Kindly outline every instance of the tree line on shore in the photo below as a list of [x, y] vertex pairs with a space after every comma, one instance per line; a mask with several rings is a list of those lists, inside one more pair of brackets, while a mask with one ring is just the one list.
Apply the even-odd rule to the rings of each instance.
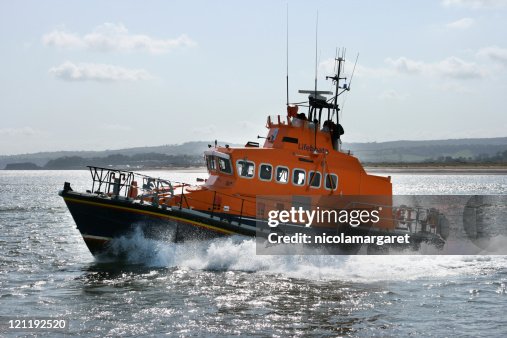
[[171, 155], [156, 153], [142, 153], [129, 156], [120, 154], [114, 154], [103, 157], [84, 158], [79, 156], [65, 156], [50, 160], [43, 167], [30, 162], [16, 163], [7, 164], [5, 170], [34, 170], [38, 169], [51, 170], [83, 169], [89, 165], [102, 167], [115, 166], [121, 166], [141, 169], [145, 169], [165, 167], [195, 167], [205, 165], [202, 156], [190, 155]]
[[450, 163], [457, 164], [461, 163], [466, 164], [503, 164], [507, 163], [507, 150], [502, 152], [498, 152], [494, 155], [484, 154], [480, 154], [474, 157], [465, 157], [461, 156], [459, 157], [445, 156], [441, 156], [435, 159], [433, 158], [424, 161], [423, 163]]

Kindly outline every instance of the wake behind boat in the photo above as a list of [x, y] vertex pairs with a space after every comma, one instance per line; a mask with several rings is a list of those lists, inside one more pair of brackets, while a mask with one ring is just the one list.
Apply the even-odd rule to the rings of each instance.
[[[355, 156], [341, 148], [341, 136], [345, 133], [339, 119], [338, 97], [351, 89], [342, 75], [344, 56], [336, 58], [336, 74], [325, 78], [333, 81], [335, 92], [311, 90], [299, 91], [309, 95], [307, 102], [287, 106], [287, 115], [268, 116], [266, 126], [268, 130], [263, 146], [256, 142], [247, 142], [244, 147], [219, 146], [215, 141], [204, 154], [209, 177], [200, 185], [178, 183], [133, 172], [89, 166], [93, 181], [91, 189], [84, 192], [75, 192], [67, 181], [61, 193], [90, 251], [95, 254], [106, 251], [111, 240], [128, 234], [138, 228], [148, 237], [178, 242], [205, 239], [236, 234], [251, 237], [258, 235], [261, 228], [267, 231], [268, 214], [272, 210], [286, 210], [294, 207], [339, 209], [369, 211], [378, 210], [380, 222], [366, 222], [360, 226], [329, 222], [310, 229], [319, 233], [338, 234], [344, 232], [356, 234], [411, 234], [415, 244], [425, 241], [442, 245], [448, 231], [440, 213], [433, 209], [392, 205], [392, 186], [390, 178], [368, 174]], [[285, 231], [291, 233], [307, 232], [309, 228], [298, 222], [285, 225]], [[306, 112], [300, 112], [300, 108], [307, 108]]]

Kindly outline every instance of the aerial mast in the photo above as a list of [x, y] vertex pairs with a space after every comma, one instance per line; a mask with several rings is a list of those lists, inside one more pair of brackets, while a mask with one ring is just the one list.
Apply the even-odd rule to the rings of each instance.
[[317, 98], [317, 79], [318, 73], [317, 75], [318, 69], [318, 56], [317, 58], [318, 50], [318, 12], [317, 10], [316, 19], [315, 38], [315, 77], [314, 82], [315, 80], [314, 89], [314, 97]]
[[287, 108], [289, 105], [289, 11], [289, 6], [287, 1], [286, 14], [286, 102]]
[[338, 97], [341, 93], [340, 94], [339, 89], [348, 90], [347, 86], [345, 83], [342, 88], [341, 86], [340, 88], [340, 80], [344, 80], [347, 78], [345, 77], [340, 77], [342, 70], [342, 63], [345, 61], [344, 56], [344, 51], [342, 51], [341, 56], [339, 52], [338, 55], [335, 59], [335, 62], [337, 62], [337, 71], [335, 75], [333, 76], [326, 76], [326, 79], [332, 79], [335, 83], [335, 91], [333, 101], [333, 109], [335, 112], [337, 116], [337, 125], [339, 122], [339, 114]]

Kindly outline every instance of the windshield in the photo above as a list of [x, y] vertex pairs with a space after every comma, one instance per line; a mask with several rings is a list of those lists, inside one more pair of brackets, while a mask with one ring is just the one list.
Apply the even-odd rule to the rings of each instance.
[[205, 156], [206, 162], [206, 164], [208, 171], [214, 171], [216, 170], [216, 166], [215, 157], [216, 156], [209, 155]]

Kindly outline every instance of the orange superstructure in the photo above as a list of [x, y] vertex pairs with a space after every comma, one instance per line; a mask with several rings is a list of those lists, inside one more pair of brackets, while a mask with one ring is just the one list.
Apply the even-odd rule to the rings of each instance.
[[[308, 196], [312, 204], [318, 204], [320, 197], [331, 196], [392, 196], [392, 186], [389, 177], [383, 177], [367, 174], [358, 159], [349, 152], [341, 149], [341, 136], [344, 132], [338, 120], [339, 110], [337, 99], [340, 94], [351, 89], [346, 84], [340, 85], [340, 81], [346, 79], [339, 76], [343, 58], [337, 58], [338, 73], [331, 78], [336, 86], [336, 92], [310, 91], [299, 91], [310, 94], [306, 113], [298, 113], [298, 106], [287, 106], [287, 116], [268, 117], [266, 126], [268, 130], [263, 147], [255, 142], [248, 142], [244, 147], [214, 146], [204, 153], [209, 176], [203, 185], [177, 187], [171, 198], [163, 202], [170, 206], [178, 205], [197, 210], [222, 214], [240, 215], [242, 217], [256, 217], [255, 200], [257, 196], [288, 196], [279, 203], [290, 203], [291, 196]], [[323, 95], [334, 95], [329, 100]], [[390, 200], [385, 202], [390, 206]]]

